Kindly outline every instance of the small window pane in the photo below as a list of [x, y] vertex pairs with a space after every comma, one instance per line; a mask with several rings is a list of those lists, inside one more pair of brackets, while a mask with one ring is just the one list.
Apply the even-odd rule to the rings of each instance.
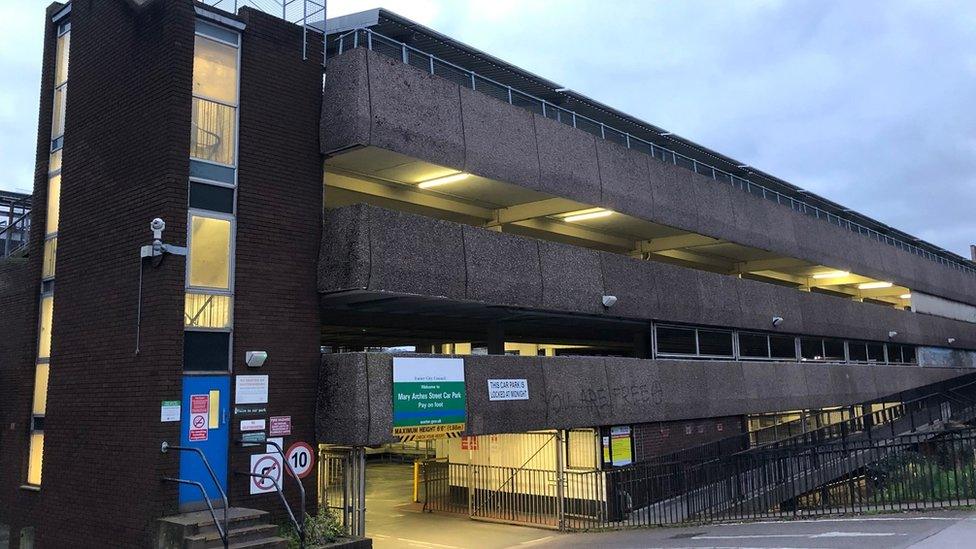
[[674, 354], [696, 354], [695, 331], [691, 329], [658, 326], [657, 329], [657, 349], [659, 353]]
[[231, 223], [227, 220], [210, 218], [194, 215], [191, 222], [190, 251], [190, 265], [189, 282], [190, 286], [212, 288], [229, 289], [230, 243], [230, 233]]
[[865, 343], [863, 342], [848, 342], [849, 358], [851, 361], [866, 362], [868, 358]]
[[567, 447], [567, 466], [571, 468], [580, 469], [594, 469], [597, 467], [596, 458], [596, 438], [595, 431], [591, 429], [568, 430]]
[[192, 157], [228, 165], [234, 164], [235, 108], [194, 97], [192, 104], [191, 121], [191, 140], [190, 153]]
[[36, 365], [32, 413], [36, 415], [45, 415], [46, 411], [46, 404], [49, 374], [49, 364], [45, 363], [40, 363]]
[[230, 328], [231, 296], [187, 293], [185, 299], [185, 312], [184, 323], [186, 327], [215, 328]]
[[818, 338], [800, 338], [801, 357], [806, 360], [823, 360], [823, 353], [822, 340]]
[[792, 360], [796, 360], [795, 338], [791, 336], [770, 335], [770, 340], [771, 354], [772, 358], [788, 359]]
[[51, 153], [50, 157], [49, 166], [49, 171], [54, 172], [60, 170], [62, 166], [62, 149], [59, 149]]
[[193, 70], [193, 95], [205, 97], [229, 104], [237, 104], [237, 48], [197, 35], [195, 39]]
[[189, 202], [191, 208], [195, 208], [227, 213], [233, 213], [234, 189], [201, 183], [191, 182]]
[[868, 343], [867, 346], [868, 360], [872, 362], [884, 362], [884, 345], [880, 343]]
[[44, 433], [35, 432], [31, 434], [30, 441], [29, 459], [28, 468], [27, 483], [33, 485], [41, 485], [41, 479], [44, 441]]
[[230, 332], [184, 331], [184, 350], [183, 354], [184, 370], [189, 371], [226, 371], [229, 367], [229, 350]]
[[51, 345], [51, 328], [53, 312], [53, 296], [45, 296], [41, 298], [40, 309], [40, 315], [38, 345], [38, 358], [49, 358]]
[[64, 121], [65, 97], [67, 85], [61, 87], [56, 89], [54, 95], [54, 105], [52, 115], [52, 139], [63, 135], [64, 131]]
[[698, 330], [699, 346], [699, 354], [713, 356], [733, 356], [733, 340], [731, 332]]
[[59, 225], [59, 213], [60, 195], [61, 179], [60, 175], [55, 175], [49, 178], [49, 183], [47, 197], [46, 234], [49, 235], [57, 232]]
[[894, 344], [887, 344], [888, 362], [893, 363], [899, 363], [903, 362], [902, 353], [902, 345]]
[[203, 34], [222, 41], [234, 44], [239, 44], [239, 34], [232, 30], [197, 19], [195, 23], [195, 29], [196, 33]]
[[57, 249], [57, 237], [45, 240], [43, 250], [42, 273], [42, 279], [50, 279], [55, 277]]
[[60, 36], [57, 40], [55, 87], [67, 81], [69, 57], [70, 32]]
[[845, 360], [844, 340], [825, 339], [824, 342], [824, 359], [837, 362]]
[[903, 346], [903, 356], [902, 358], [904, 362], [912, 364], [916, 363], [916, 348], [913, 346]]
[[762, 334], [740, 333], [739, 338], [740, 355], [744, 357], [757, 358], [769, 358], [768, 336]]

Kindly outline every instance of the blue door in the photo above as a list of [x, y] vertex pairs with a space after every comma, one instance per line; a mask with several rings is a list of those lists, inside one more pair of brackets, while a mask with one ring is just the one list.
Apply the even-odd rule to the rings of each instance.
[[[229, 444], [229, 423], [230, 377], [225, 375], [208, 376], [184, 375], [183, 380], [181, 431], [181, 446], [199, 448], [204, 453], [222, 488], [226, 493]], [[180, 452], [180, 478], [201, 482], [215, 507], [222, 505], [220, 493], [202, 460], [197, 452]], [[181, 512], [207, 508], [203, 496], [196, 487], [181, 484], [179, 488], [179, 504]]]

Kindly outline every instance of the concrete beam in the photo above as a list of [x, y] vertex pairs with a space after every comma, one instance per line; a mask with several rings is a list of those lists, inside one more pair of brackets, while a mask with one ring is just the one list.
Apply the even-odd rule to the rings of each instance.
[[667, 250], [682, 249], [721, 243], [722, 240], [692, 233], [651, 239], [639, 242], [638, 251], [654, 253]]
[[464, 202], [417, 191], [403, 184], [382, 182], [358, 174], [353, 177], [331, 171], [326, 173], [324, 177], [326, 187], [330, 187], [368, 194], [380, 197], [464, 214], [488, 220], [493, 219], [495, 215], [494, 210], [477, 206]]
[[536, 218], [516, 222], [512, 224], [532, 229], [550, 232], [562, 235], [589, 241], [608, 246], [629, 250], [635, 248], [635, 241], [615, 236], [578, 225], [541, 218]]
[[494, 210], [494, 220], [488, 223], [488, 227], [500, 225], [579, 210], [591, 207], [585, 204], [571, 200], [560, 198], [553, 198], [527, 203]]

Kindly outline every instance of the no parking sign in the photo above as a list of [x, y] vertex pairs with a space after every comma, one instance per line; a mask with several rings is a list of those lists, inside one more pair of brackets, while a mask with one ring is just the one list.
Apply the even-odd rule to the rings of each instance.
[[309, 444], [300, 441], [293, 444], [289, 447], [286, 453], [286, 458], [293, 469], [298, 478], [304, 478], [311, 473], [314, 463], [314, 453], [312, 448]]

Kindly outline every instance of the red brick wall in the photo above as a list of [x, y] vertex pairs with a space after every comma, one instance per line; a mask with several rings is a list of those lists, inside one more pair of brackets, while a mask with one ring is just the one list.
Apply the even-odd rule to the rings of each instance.
[[742, 416], [726, 416], [722, 417], [681, 421], [646, 423], [634, 425], [633, 430], [635, 461], [644, 461], [654, 457], [697, 446], [743, 433]]
[[[292, 416], [292, 435], [284, 438], [284, 448], [298, 440], [314, 445], [314, 412], [319, 361], [320, 329], [316, 275], [322, 211], [322, 159], [319, 152], [318, 131], [321, 103], [321, 37], [311, 33], [307, 61], [302, 60], [302, 29], [256, 10], [246, 9], [240, 13], [247, 26], [242, 36], [241, 65], [239, 165], [233, 359], [235, 374], [266, 374], [270, 376], [269, 416]], [[284, 512], [275, 494], [248, 496], [248, 478], [230, 475], [231, 504], [267, 509], [283, 520]], [[267, 350], [270, 358], [261, 370], [248, 369], [243, 362], [246, 350]], [[247, 470], [253, 449], [232, 448], [230, 471]], [[316, 485], [314, 472], [304, 480], [310, 513], [314, 508]], [[286, 482], [285, 492], [297, 513], [297, 489], [293, 482]], [[239, 422], [235, 419], [231, 435], [239, 438]]]

